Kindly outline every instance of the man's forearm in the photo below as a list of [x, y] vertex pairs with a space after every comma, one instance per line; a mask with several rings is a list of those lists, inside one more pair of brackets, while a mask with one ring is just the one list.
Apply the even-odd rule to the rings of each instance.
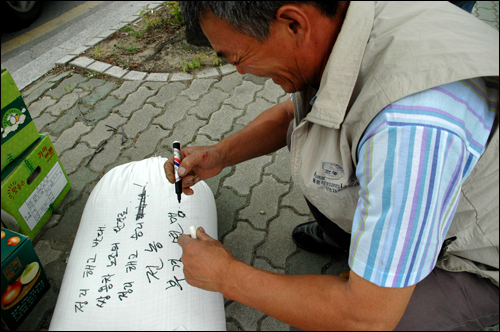
[[309, 330], [393, 330], [401, 318], [413, 292], [414, 286], [403, 288], [390, 288], [378, 287], [363, 279], [351, 271], [349, 280], [329, 275], [289, 275], [279, 274], [257, 269], [236, 259], [228, 268], [219, 290], [225, 297], [256, 309], [279, 320], [302, 329]]
[[356, 309], [348, 307], [348, 301], [347, 280], [335, 276], [321, 275], [283, 275], [257, 269], [238, 261], [234, 263], [229, 271], [222, 293], [227, 298], [249, 306], [288, 324], [307, 330], [351, 330], [365, 327], [361, 324], [357, 326], [350, 318]]
[[224, 161], [225, 167], [234, 165], [247, 160], [274, 152], [286, 145], [286, 136], [289, 124], [293, 117], [293, 110], [290, 111], [291, 103], [288, 99], [287, 101], [276, 105], [267, 110], [262, 113], [242, 130], [226, 138], [217, 144], [218, 148], [224, 156]]

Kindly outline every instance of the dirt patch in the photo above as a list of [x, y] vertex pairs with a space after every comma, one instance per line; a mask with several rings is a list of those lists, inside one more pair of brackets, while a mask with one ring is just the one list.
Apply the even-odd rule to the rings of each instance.
[[218, 59], [215, 55], [212, 47], [194, 46], [187, 43], [185, 35], [185, 28], [180, 10], [176, 2], [168, 1], [153, 11], [147, 10], [141, 19], [124, 27], [103, 41], [86, 51], [83, 55], [90, 58], [126, 69], [147, 72], [165, 73], [182, 72], [194, 73], [209, 68], [219, 66], [213, 62], [218, 60], [220, 65], [228, 63], [223, 59]]

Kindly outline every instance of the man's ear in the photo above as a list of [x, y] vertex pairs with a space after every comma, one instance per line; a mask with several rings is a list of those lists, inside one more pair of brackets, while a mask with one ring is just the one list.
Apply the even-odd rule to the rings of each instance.
[[274, 23], [278, 24], [279, 27], [283, 28], [285, 33], [291, 38], [295, 40], [297, 44], [297, 46], [301, 46], [305, 44], [309, 41], [311, 30], [310, 18], [307, 11], [304, 7], [292, 4], [288, 4], [279, 8], [276, 15], [276, 20]]

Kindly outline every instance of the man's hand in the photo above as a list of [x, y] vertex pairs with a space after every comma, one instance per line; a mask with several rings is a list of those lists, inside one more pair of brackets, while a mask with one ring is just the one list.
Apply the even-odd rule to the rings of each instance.
[[[193, 190], [189, 188], [200, 181], [214, 176], [220, 173], [224, 167], [222, 155], [215, 146], [202, 146], [198, 147], [193, 147], [185, 148], [180, 151], [181, 155], [181, 161], [178, 172], [181, 179], [182, 177], [183, 193], [187, 195], [193, 195]], [[174, 183], [175, 181], [173, 155], [165, 162], [164, 167], [165, 173], [167, 178], [170, 183]]]
[[247, 305], [288, 324], [307, 330], [393, 330], [400, 320], [412, 295], [415, 285], [404, 288], [394, 288], [380, 287], [364, 279], [351, 270], [349, 280], [330, 275], [287, 275], [258, 269], [238, 260], [218, 241], [207, 235], [200, 226], [197, 231], [198, 240], [182, 234], [177, 241], [184, 251], [181, 259], [184, 265], [184, 278], [190, 285], [210, 291], [220, 292], [228, 299]]
[[222, 292], [227, 272], [230, 266], [233, 262], [237, 261], [228, 249], [218, 241], [207, 235], [201, 226], [197, 230], [197, 239], [193, 239], [187, 235], [181, 235], [178, 239], [178, 244], [182, 247], [183, 251], [181, 259], [184, 266], [184, 274], [186, 282], [190, 285], [204, 289], [204, 290]]
[[[189, 188], [199, 181], [212, 177], [220, 173], [224, 167], [231, 166], [278, 150], [286, 145], [286, 138], [289, 125], [293, 118], [293, 104], [288, 98], [287, 100], [270, 108], [262, 113], [242, 130], [227, 137], [215, 145], [185, 148], [181, 150], [181, 162], [179, 168], [179, 175], [182, 179], [183, 189], [184, 194], [191, 195], [194, 191]], [[164, 165], [165, 173], [169, 182], [175, 183], [173, 156]]]

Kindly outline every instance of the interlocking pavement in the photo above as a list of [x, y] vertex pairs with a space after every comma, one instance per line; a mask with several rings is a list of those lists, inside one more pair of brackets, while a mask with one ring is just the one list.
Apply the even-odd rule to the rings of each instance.
[[[181, 141], [183, 147], [213, 144], [240, 130], [266, 109], [288, 98], [287, 94], [270, 80], [248, 75], [241, 75], [231, 66], [205, 71], [195, 76], [182, 73], [160, 74], [145, 74], [102, 65], [86, 58], [67, 58], [75, 67], [86, 68], [84, 75], [71, 70], [56, 74], [50, 74], [23, 90], [22, 94], [39, 131], [50, 137], [73, 186], [70, 192], [34, 242], [52, 287], [19, 328], [26, 330], [48, 329], [70, 252], [84, 207], [91, 191], [105, 173], [116, 166], [154, 156], [171, 157], [173, 140]], [[299, 188], [291, 180], [288, 150], [284, 148], [276, 152], [224, 169], [219, 175], [206, 181], [214, 194], [217, 207], [219, 240], [230, 249], [236, 258], [261, 269], [284, 274], [302, 274], [319, 273], [337, 275], [349, 269], [346, 255], [317, 255], [298, 249], [293, 243], [290, 235], [295, 226], [309, 220], [309, 211]], [[225, 306], [228, 330], [289, 330], [289, 326], [256, 310], [226, 299]], [[473, 14], [498, 29], [498, 1], [479, 1]], [[107, 78], [92, 78], [92, 71], [107, 72]], [[89, 161], [96, 149], [104, 142], [104, 149]]]

